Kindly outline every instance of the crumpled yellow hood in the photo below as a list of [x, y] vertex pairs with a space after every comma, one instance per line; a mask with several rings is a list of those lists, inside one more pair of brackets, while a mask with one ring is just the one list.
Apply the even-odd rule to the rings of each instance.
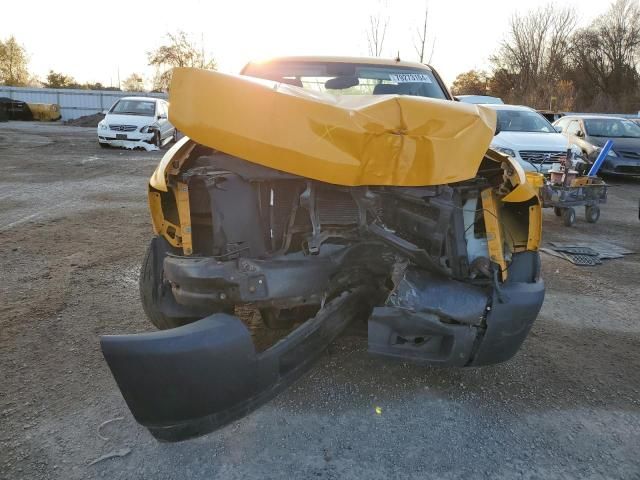
[[170, 94], [169, 120], [181, 131], [198, 143], [261, 165], [320, 181], [347, 186], [371, 185], [415, 186], [444, 184], [466, 180], [474, 177], [494, 135], [496, 119], [495, 111], [475, 105], [418, 97], [390, 95], [362, 96], [337, 96], [261, 79], [190, 68], [176, 68], [173, 72]]

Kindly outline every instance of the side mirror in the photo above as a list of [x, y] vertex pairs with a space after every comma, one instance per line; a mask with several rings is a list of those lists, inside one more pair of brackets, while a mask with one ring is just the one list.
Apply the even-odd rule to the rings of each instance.
[[579, 130], [576, 132], [576, 136], [580, 138], [584, 138], [585, 134], [580, 130]]
[[105, 115], [108, 114], [108, 110], [103, 110], [102, 113], [103, 114]]
[[159, 114], [157, 117], [158, 120], [165, 119], [167, 119], [168, 118], [166, 114]]
[[559, 125], [555, 125], [557, 126], [554, 126], [555, 131], [558, 133], [562, 133], [563, 130], [561, 126]]
[[496, 123], [495, 134], [493, 135], [497, 136], [501, 131], [500, 128], [500, 124], [498, 123]]

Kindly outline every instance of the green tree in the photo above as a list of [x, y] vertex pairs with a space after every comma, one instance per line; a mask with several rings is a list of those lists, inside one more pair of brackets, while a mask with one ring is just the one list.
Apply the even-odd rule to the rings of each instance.
[[144, 82], [143, 77], [137, 73], [133, 73], [123, 81], [122, 86], [122, 91], [137, 92], [144, 91]]
[[211, 57], [206, 55], [202, 46], [199, 49], [184, 31], [179, 31], [175, 34], [169, 33], [167, 35], [168, 43], [148, 53], [148, 62], [150, 66], [155, 66], [157, 71], [154, 80], [154, 90], [160, 89], [167, 90], [170, 83], [171, 75], [171, 70], [176, 67], [191, 67], [215, 70], [217, 66], [215, 60]]
[[487, 95], [487, 89], [488, 79], [485, 71], [471, 70], [469, 71], [458, 75], [454, 81], [451, 88], [453, 95]]
[[0, 41], [0, 84], [11, 86], [23, 86], [28, 84], [30, 78], [28, 70], [28, 57], [25, 49], [16, 41], [15, 37], [11, 36], [5, 41]]
[[79, 88], [80, 86], [75, 80], [72, 76], [67, 75], [50, 70], [44, 82], [42, 82], [45, 88]]
[[515, 93], [518, 83], [518, 76], [515, 74], [510, 72], [505, 69], [496, 69], [488, 79], [488, 90], [492, 96], [495, 96], [500, 98], [507, 103], [523, 103], [515, 97]]
[[100, 82], [93, 83], [89, 82], [88, 82], [84, 84], [83, 83], [82, 88], [92, 90], [120, 90], [116, 87], [111, 87], [113, 88], [106, 87]]

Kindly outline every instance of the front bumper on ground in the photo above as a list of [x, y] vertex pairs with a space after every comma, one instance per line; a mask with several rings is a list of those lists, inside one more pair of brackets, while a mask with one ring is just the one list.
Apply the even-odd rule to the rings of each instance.
[[148, 428], [157, 439], [165, 441], [178, 441], [207, 433], [245, 415], [266, 402], [300, 376], [335, 338], [357, 317], [365, 318], [371, 311], [372, 292], [360, 289], [343, 295], [327, 303], [317, 316], [307, 321], [284, 339], [262, 353], [256, 353], [250, 333], [240, 319], [226, 314], [216, 314], [182, 327], [163, 331], [133, 335], [102, 336], [101, 341], [102, 351], [124, 397], [136, 420]]
[[[103, 353], [128, 405], [137, 421], [148, 428], [157, 439], [176, 441], [210, 432], [246, 414], [266, 402], [302, 374], [321, 352], [356, 318], [369, 319], [369, 352], [403, 360], [441, 366], [476, 366], [506, 361], [517, 352], [536, 318], [544, 297], [544, 283], [537, 279], [540, 265], [538, 253], [528, 252], [515, 255], [510, 267], [510, 280], [497, 291], [489, 286], [475, 286], [441, 277], [423, 270], [409, 268], [384, 306], [374, 308], [375, 290], [364, 287], [345, 293], [325, 304], [318, 314], [266, 351], [256, 354], [250, 333], [239, 318], [219, 313], [182, 327], [158, 332], [130, 335], [104, 336], [101, 340]], [[306, 269], [292, 260], [290, 268], [282, 261], [211, 262], [205, 259], [166, 256], [165, 275], [181, 286], [178, 300], [202, 307], [223, 295], [237, 295], [236, 300], [260, 302], [278, 300], [279, 286], [287, 285], [303, 299], [315, 286], [303, 281], [289, 282], [287, 278]], [[336, 251], [318, 259], [314, 282], [327, 283], [346, 252]]]

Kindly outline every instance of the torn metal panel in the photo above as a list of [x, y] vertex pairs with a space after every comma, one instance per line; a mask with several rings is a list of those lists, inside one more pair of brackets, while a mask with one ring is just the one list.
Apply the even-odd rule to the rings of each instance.
[[177, 174], [180, 168], [196, 146], [195, 142], [192, 141], [186, 136], [176, 142], [164, 155], [150, 179], [149, 184], [153, 189], [164, 192], [168, 192], [167, 181], [167, 175], [170, 173]]
[[155, 151], [159, 150], [159, 147], [153, 144], [142, 141], [122, 140], [109, 140], [109, 145], [113, 147], [118, 147], [127, 149], [132, 150], [137, 148], [141, 148], [147, 151]]
[[172, 75], [170, 121], [196, 142], [261, 165], [324, 182], [345, 186], [370, 185], [423, 186], [465, 181], [475, 176], [495, 131], [496, 114], [492, 110], [477, 106], [428, 98], [390, 95], [364, 96], [336, 96], [270, 81], [190, 68], [176, 68]]
[[507, 267], [504, 255], [504, 243], [502, 229], [498, 209], [498, 205], [495, 193], [492, 189], [486, 189], [482, 191], [482, 201], [487, 238], [487, 243], [491, 261], [499, 265], [503, 282], [508, 276]]
[[470, 325], [480, 325], [487, 310], [489, 299], [484, 289], [466, 283], [448, 279], [430, 272], [409, 267], [398, 283], [386, 302], [386, 307], [396, 307], [413, 311], [433, 314], [441, 320], [450, 321]]

